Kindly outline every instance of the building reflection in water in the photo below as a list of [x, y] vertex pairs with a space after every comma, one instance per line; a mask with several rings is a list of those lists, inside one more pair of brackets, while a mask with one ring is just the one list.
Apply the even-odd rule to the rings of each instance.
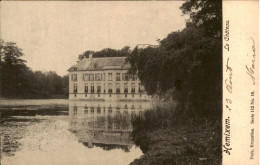
[[108, 150], [120, 148], [126, 152], [135, 144], [131, 141], [130, 135], [132, 130], [131, 120], [131, 114], [136, 115], [141, 115], [143, 111], [150, 107], [150, 102], [112, 102], [90, 101], [70, 101], [69, 104], [70, 128], [70, 131], [74, 133], [78, 139], [79, 142], [90, 148], [94, 146], [103, 148], [104, 150]]

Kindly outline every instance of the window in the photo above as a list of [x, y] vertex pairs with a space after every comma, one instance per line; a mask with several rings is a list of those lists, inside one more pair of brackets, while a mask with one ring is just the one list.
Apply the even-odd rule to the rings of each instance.
[[139, 84], [139, 93], [143, 93], [144, 91], [144, 89], [142, 85], [141, 84], [140, 82]]
[[94, 81], [94, 74], [89, 74], [89, 81]]
[[88, 114], [88, 107], [86, 106], [84, 106], [84, 114]]
[[112, 73], [108, 73], [108, 80], [111, 81], [112, 81]]
[[71, 77], [72, 82], [73, 81], [77, 81], [77, 74], [72, 74]]
[[108, 107], [108, 113], [112, 113], [112, 107]]
[[116, 73], [116, 81], [120, 81], [120, 73]]
[[94, 93], [94, 83], [91, 83], [91, 93]]
[[128, 110], [125, 110], [124, 113], [124, 115], [128, 115]]
[[104, 93], [106, 93], [106, 87], [104, 82]]
[[135, 93], [135, 83], [132, 83], [131, 86], [131, 93]]
[[89, 81], [89, 74], [83, 74], [83, 81]]
[[124, 93], [128, 93], [128, 83], [124, 83]]
[[103, 75], [103, 79], [105, 82], [106, 78], [106, 73], [104, 73]]
[[[120, 108], [118, 108], [120, 109], [116, 108], [116, 114], [117, 116], [121, 115]], [[121, 127], [119, 125], [115, 125], [117, 126], [117, 130], [118, 129]]]
[[108, 86], [109, 90], [108, 88], [108, 93], [112, 93], [112, 83], [109, 83]]
[[129, 77], [127, 73], [122, 73], [122, 80], [124, 81], [128, 81], [129, 79]]
[[116, 86], [116, 93], [120, 93], [120, 83], [117, 83]]
[[136, 81], [137, 79], [137, 75], [133, 75], [133, 81]]
[[88, 84], [86, 82], [85, 85], [84, 92], [87, 93], [88, 93]]
[[95, 113], [94, 112], [94, 107], [91, 107], [91, 114]]
[[101, 81], [101, 75], [102, 74], [98, 73], [96, 74], [95, 75], [95, 80], [97, 81]]
[[74, 84], [73, 91], [75, 93], [77, 93], [77, 84]]
[[131, 80], [132, 81], [136, 81], [137, 79], [137, 75], [132, 75], [130, 76]]
[[101, 108], [98, 104], [97, 111], [97, 113], [100, 114], [101, 112]]
[[76, 115], [77, 115], [77, 107], [75, 105], [73, 108], [73, 114]]
[[97, 85], [97, 93], [101, 93], [101, 84], [99, 82]]

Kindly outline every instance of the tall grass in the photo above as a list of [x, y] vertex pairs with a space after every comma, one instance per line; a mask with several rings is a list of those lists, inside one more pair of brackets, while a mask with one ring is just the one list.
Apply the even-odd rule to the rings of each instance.
[[[214, 120], [204, 117], [200, 117], [199, 115], [195, 116], [191, 116], [190, 114], [184, 113], [179, 107], [172, 103], [161, 103], [155, 104], [152, 108], [145, 111], [140, 115], [131, 115], [131, 121], [133, 128], [132, 134], [131, 134], [134, 141], [141, 148], [144, 153], [148, 152], [150, 146], [155, 142], [156, 136], [161, 138], [160, 139], [164, 141], [166, 136], [170, 135], [172, 131], [176, 131], [175, 135], [178, 137], [183, 138], [188, 134], [190, 135], [194, 133], [199, 133], [202, 131], [207, 132], [207, 134], [213, 133], [215, 137], [214, 137], [213, 141], [208, 142], [215, 144], [210, 144], [219, 150], [221, 142], [221, 121]], [[189, 145], [180, 143], [180, 145], [186, 146], [186, 150]], [[195, 150], [196, 152], [202, 149], [200, 148]], [[160, 132], [165, 134], [160, 136]], [[209, 139], [204, 139], [205, 141]]]
[[176, 127], [180, 125], [194, 125], [211, 122], [208, 118], [194, 115], [192, 116], [186, 112], [185, 112], [177, 105], [173, 102], [169, 102], [165, 103], [156, 103], [151, 107], [153, 108], [148, 109], [141, 114], [143, 115], [131, 115], [131, 122], [133, 126], [133, 132], [143, 130], [149, 131], [147, 130], [161, 129], [165, 129], [169, 127]]

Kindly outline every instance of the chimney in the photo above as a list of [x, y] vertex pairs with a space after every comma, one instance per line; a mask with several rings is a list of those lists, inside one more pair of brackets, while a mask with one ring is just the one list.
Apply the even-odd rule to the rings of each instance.
[[89, 60], [92, 60], [93, 56], [93, 54], [91, 52], [89, 55]]

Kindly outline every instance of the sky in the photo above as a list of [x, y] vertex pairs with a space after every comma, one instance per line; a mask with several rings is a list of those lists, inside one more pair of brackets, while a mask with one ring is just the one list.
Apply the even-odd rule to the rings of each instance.
[[165, 38], [168, 34], [174, 31], [181, 30], [185, 27], [185, 20], [187, 17], [183, 16], [179, 8], [184, 1], [166, 1], [132, 2], [128, 1], [124, 2], [100, 2], [82, 1], [78, 2], [74, 1], [66, 2], [42, 1], [34, 2], [30, 1], [24, 2], [2, 2], [0, 11], [1, 17], [0, 37], [6, 42], [14, 42], [22, 49], [24, 54], [23, 59], [27, 60], [27, 64], [32, 70], [53, 71], [62, 76], [66, 74], [70, 66], [76, 64], [78, 55], [87, 50], [92, 50], [97, 51], [106, 48], [120, 49], [125, 46], [129, 46], [133, 49], [138, 44], [151, 44], [156, 45], [159, 43], [155, 40]]

